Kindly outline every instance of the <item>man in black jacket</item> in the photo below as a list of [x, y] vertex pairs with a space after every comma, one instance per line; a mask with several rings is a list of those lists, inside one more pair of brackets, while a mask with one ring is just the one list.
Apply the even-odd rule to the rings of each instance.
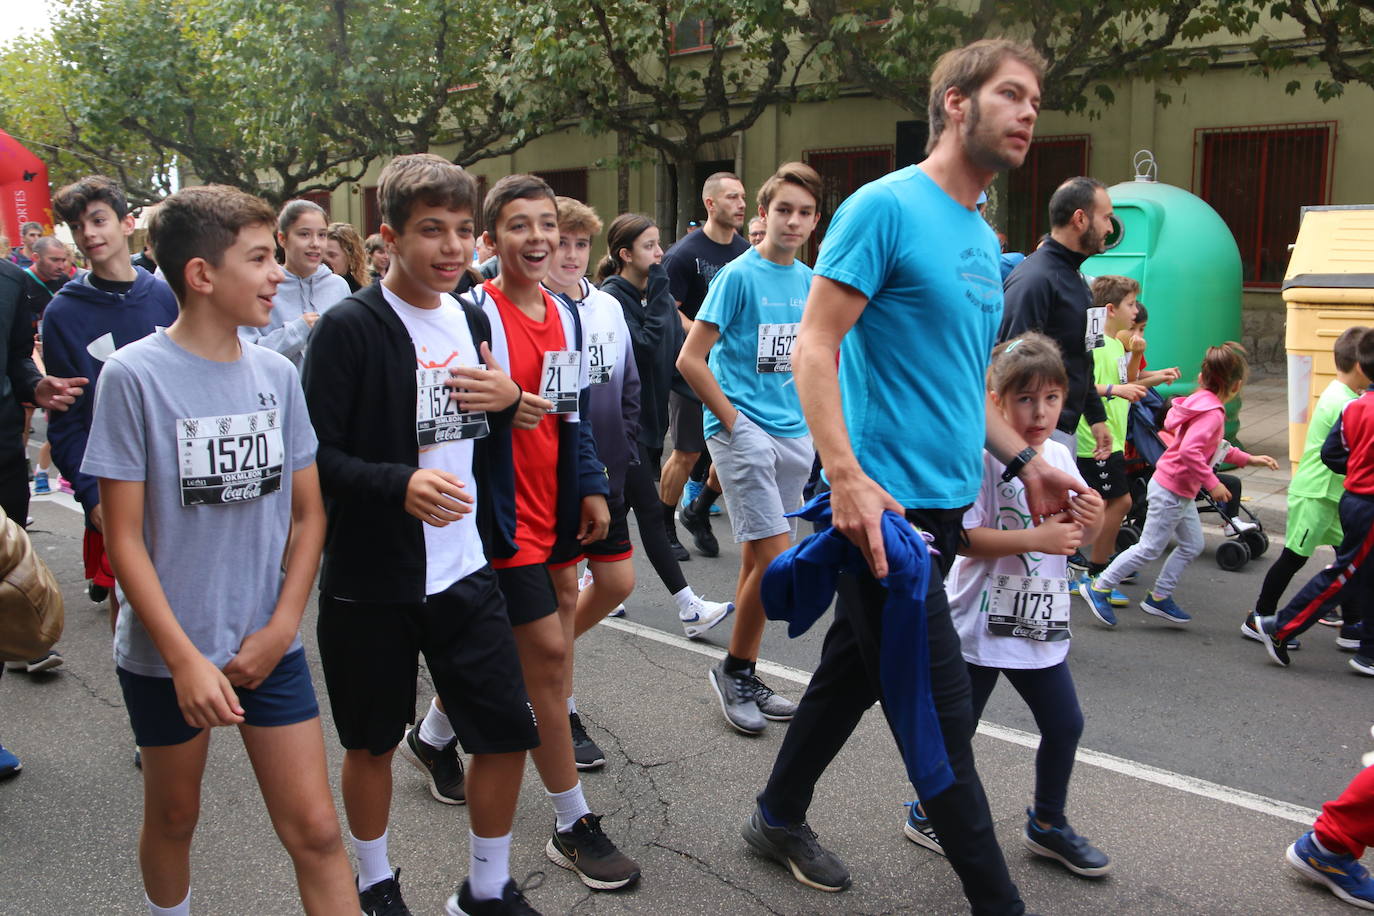
[[1076, 432], [1080, 418], [1086, 416], [1098, 445], [1093, 456], [1102, 461], [1111, 453], [1111, 440], [1103, 404], [1094, 387], [1092, 350], [1103, 345], [1104, 309], [1093, 309], [1091, 290], [1078, 269], [1087, 258], [1105, 250], [1105, 240], [1112, 229], [1112, 204], [1104, 184], [1090, 177], [1074, 177], [1063, 183], [1052, 196], [1049, 205], [1051, 232], [1041, 245], [1011, 272], [1004, 284], [1004, 312], [997, 340], [1002, 341], [1028, 331], [1038, 331], [1054, 339], [1062, 351], [1069, 384], [1054, 439], [1077, 454]]

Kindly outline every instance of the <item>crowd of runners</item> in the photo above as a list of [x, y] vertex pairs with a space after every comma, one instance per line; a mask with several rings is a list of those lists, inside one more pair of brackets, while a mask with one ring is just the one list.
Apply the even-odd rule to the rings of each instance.
[[[393, 771], [398, 749], [443, 804], [468, 806], [469, 867], [445, 905], [448, 914], [536, 913], [509, 871], [511, 832], [528, 755], [552, 809], [546, 856], [598, 892], [630, 888], [641, 868], [602, 828], [595, 785], [581, 778], [607, 761], [581, 723], [573, 690], [577, 637], [633, 600], [632, 529], [692, 639], [733, 618], [727, 655], [701, 678], [731, 728], [750, 736], [790, 722], [751, 811], [740, 811], [743, 841], [810, 888], [842, 892], [851, 874], [806, 819], [817, 782], [869, 708], [880, 702], [914, 790], [904, 834], [950, 861], [974, 914], [1026, 912], [1001, 851], [970, 746], [977, 721], [1002, 675], [1026, 701], [1042, 734], [1022, 837], [1027, 848], [1090, 880], [1111, 870], [1111, 858], [1068, 824], [1068, 783], [1084, 722], [1068, 665], [1072, 597], [1110, 628], [1138, 571], [1177, 543], [1139, 607], [1170, 626], [1191, 620], [1173, 591], [1203, 542], [1194, 497], [1232, 498], [1215, 463], [1277, 465], [1223, 442], [1224, 408], [1247, 378], [1245, 351], [1228, 341], [1200, 341], [1196, 392], [1175, 400], [1162, 423], [1172, 442], [1154, 468], [1140, 543], [1115, 556], [1115, 534], [1132, 503], [1123, 460], [1129, 407], [1180, 372], [1146, 367], [1146, 312], [1133, 279], [1079, 273], [1112, 225], [1107, 188], [1086, 176], [1068, 179], [1050, 200], [1050, 235], [1003, 280], [1002, 247], [979, 207], [991, 181], [1026, 158], [1037, 117], [1045, 62], [1025, 44], [989, 39], [944, 55], [931, 76], [928, 158], [861, 187], [833, 213], [813, 267], [799, 259], [821, 220], [822, 178], [803, 162], [784, 163], [749, 196], [737, 175], [716, 173], [701, 188], [707, 219], [665, 251], [652, 218], [628, 212], [609, 221], [530, 175], [507, 175], [484, 194], [462, 168], [429, 153], [396, 157], [379, 176], [380, 234], [366, 239], [303, 199], [277, 211], [228, 186], [188, 187], [159, 204], [149, 221], [149, 247], [130, 262], [133, 215], [117, 183], [92, 175], [60, 190], [53, 202], [89, 269], [73, 275], [66, 246], [36, 230], [0, 269], [0, 290], [13, 300], [0, 431], [0, 506], [22, 521], [29, 507], [24, 404], [49, 409], [48, 444], [32, 473], [33, 493], [69, 488], [86, 514], [85, 569], [93, 600], [109, 601], [116, 667], [146, 788], [138, 855], [150, 914], [191, 912], [191, 846], [212, 727], [237, 724], [308, 913], [409, 914], [389, 847]], [[1374, 338], [1360, 327], [1335, 342], [1338, 382], [1323, 396], [1293, 488], [1287, 544], [1242, 630], [1286, 666], [1298, 634], [1341, 604], [1340, 637], [1358, 671], [1374, 674], [1374, 631], [1365, 566], [1374, 510]], [[1288, 861], [1350, 902], [1374, 909], [1374, 884], [1357, 860], [1374, 834], [1374, 778], [1364, 774], [1288, 852]], [[835, 604], [819, 663], [803, 696], [787, 698], [762, 681], [756, 663], [768, 618], [802, 631]], [[741, 554], [734, 600], [709, 601], [688, 584], [677, 522], [702, 557], [720, 554], [715, 526], [727, 524]], [[340, 783], [348, 838], [339, 829], [310, 668], [320, 666], [343, 755]], [[1319, 544], [1338, 545], [1338, 561], [1279, 609], [1283, 589]], [[307, 659], [298, 631], [318, 573], [318, 658]], [[56, 652], [6, 666], [36, 674], [62, 664]], [[436, 690], [416, 716], [420, 657]], [[0, 776], [19, 772], [19, 758], [0, 747]], [[798, 541], [798, 516], [817, 532]]]

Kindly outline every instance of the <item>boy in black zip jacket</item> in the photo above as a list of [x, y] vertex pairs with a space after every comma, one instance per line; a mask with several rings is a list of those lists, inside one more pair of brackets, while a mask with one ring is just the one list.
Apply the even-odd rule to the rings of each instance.
[[[493, 461], [493, 452], [509, 453], [510, 427], [521, 400], [519, 388], [490, 355], [491, 327], [479, 309], [462, 307], [448, 294], [470, 260], [477, 187], [469, 175], [439, 156], [400, 156], [382, 171], [379, 188], [383, 235], [392, 259], [385, 278], [336, 305], [316, 325], [301, 381], [320, 442], [318, 462], [328, 518], [318, 629], [320, 652], [330, 702], [345, 754], [342, 781], [344, 803], [359, 867], [360, 904], [366, 914], [408, 913], [386, 853], [392, 755], [414, 713], [418, 651], [423, 653], [445, 708], [448, 736], [436, 742], [453, 762], [457, 738], [471, 754], [470, 876], [447, 902], [447, 914], [534, 913], [508, 874], [510, 834], [526, 754], [539, 740], [502, 594], [488, 559], [514, 553], [514, 475], [509, 462]], [[432, 773], [440, 761], [422, 760]]]

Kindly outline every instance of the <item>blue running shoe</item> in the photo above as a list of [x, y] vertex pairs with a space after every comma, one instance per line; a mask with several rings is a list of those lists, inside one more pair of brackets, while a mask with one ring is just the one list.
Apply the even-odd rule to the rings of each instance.
[[1185, 624], [1191, 621], [1191, 616], [1181, 609], [1171, 597], [1156, 597], [1152, 591], [1140, 604], [1141, 609], [1147, 613], [1180, 624]]
[[22, 768], [22, 764], [17, 756], [0, 745], [0, 779], [5, 779], [17, 775]]
[[1315, 844], [1313, 831], [1309, 831], [1288, 847], [1285, 857], [1292, 868], [1312, 880], [1324, 884], [1341, 900], [1360, 908], [1374, 909], [1374, 880], [1357, 859], [1349, 855], [1341, 855], [1324, 852]]
[[923, 846], [941, 855], [945, 854], [941, 843], [935, 831], [928, 818], [924, 816], [923, 809], [918, 800], [907, 803], [909, 811], [903, 830], [904, 834], [910, 841]]
[[[1124, 607], [1128, 606], [1130, 602], [1129, 598], [1115, 588], [1112, 588], [1108, 597], [1108, 602], [1114, 607]], [[1077, 591], [1080, 585], [1084, 583], [1091, 583], [1091, 578], [1085, 574], [1080, 578], [1071, 583], [1071, 588]]]
[[699, 494], [704, 484], [701, 482], [689, 479], [684, 486], [681, 502], [681, 508], [688, 508]]
[[1117, 620], [1110, 601], [1110, 591], [1098, 589], [1093, 582], [1085, 577], [1077, 586], [1078, 593], [1088, 602], [1090, 610], [1099, 621], [1110, 627], [1116, 626]]
[[52, 490], [47, 472], [43, 471], [36, 471], [33, 477], [33, 495], [44, 495], [51, 494]]

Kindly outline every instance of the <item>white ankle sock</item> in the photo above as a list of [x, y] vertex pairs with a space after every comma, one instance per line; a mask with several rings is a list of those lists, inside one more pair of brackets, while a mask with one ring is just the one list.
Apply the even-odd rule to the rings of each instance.
[[422, 742], [433, 747], [443, 747], [456, 736], [447, 715], [437, 706], [437, 699], [432, 699], [430, 707], [420, 724], [419, 738]]
[[586, 802], [580, 781], [570, 789], [559, 793], [552, 793], [546, 792], [553, 804], [556, 816], [557, 830], [561, 832], [569, 829], [583, 816], [592, 812]]
[[388, 832], [384, 832], [380, 837], [372, 840], [361, 840], [349, 834], [358, 862], [358, 889], [362, 891], [381, 881], [391, 878], [393, 874], [387, 851]]
[[1314, 830], [1312, 837], [1312, 843], [1324, 854], [1329, 856], [1338, 855], [1323, 845], [1318, 838]]
[[567, 699], [567, 708], [570, 715], [577, 713], [576, 701], [574, 696], [569, 696]]
[[510, 876], [509, 871], [509, 854], [512, 837], [510, 833], [494, 838], [480, 837], [470, 832], [470, 844], [469, 889], [474, 899], [479, 900], [499, 899]]
[[691, 610], [693, 604], [697, 599], [696, 595], [689, 586], [673, 594], [673, 597], [676, 603], [681, 617]]
[[190, 900], [191, 898], [189, 888], [186, 898], [180, 903], [170, 908], [163, 908], [156, 905], [145, 895], [145, 899], [149, 910], [150, 916], [190, 916]]

